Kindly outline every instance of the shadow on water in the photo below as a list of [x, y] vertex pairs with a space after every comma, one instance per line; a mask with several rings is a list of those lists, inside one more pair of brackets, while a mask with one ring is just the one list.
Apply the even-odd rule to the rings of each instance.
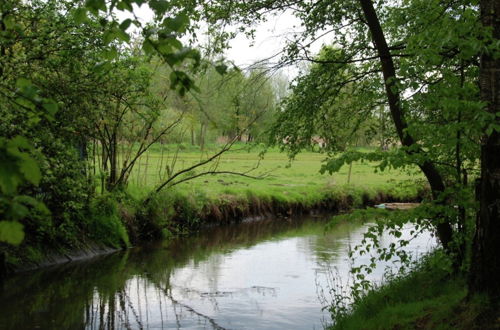
[[325, 234], [325, 219], [305, 217], [291, 221], [275, 219], [207, 229], [199, 234], [168, 242], [161, 242], [84, 262], [78, 262], [43, 270], [20, 274], [6, 279], [0, 292], [0, 329], [135, 329], [139, 328], [190, 329], [284, 329], [304, 329], [321, 328], [321, 318], [325, 317], [316, 294], [317, 275], [332, 265], [342, 265], [345, 261], [349, 243], [359, 240], [364, 230], [364, 225], [342, 224]]

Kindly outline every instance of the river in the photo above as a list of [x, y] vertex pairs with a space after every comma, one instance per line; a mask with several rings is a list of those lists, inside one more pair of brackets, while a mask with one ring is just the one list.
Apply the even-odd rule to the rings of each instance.
[[[347, 276], [349, 265], [347, 255], [350, 248], [361, 241], [367, 225], [340, 223], [326, 232], [324, 218], [308, 216], [291, 220], [271, 219], [206, 229], [202, 233], [167, 242], [161, 242], [89, 260], [19, 274], [5, 280], [0, 295], [0, 329], [320, 329], [331, 321], [328, 313], [323, 311], [324, 297], [328, 302], [332, 274], [342, 277]], [[404, 248], [415, 254], [421, 254], [435, 245], [435, 239], [425, 232]], [[379, 265], [370, 278], [374, 281], [380, 281], [386, 268], [392, 265], [388, 262]], [[369, 255], [357, 257], [356, 263], [368, 262]], [[391, 238], [385, 236], [382, 241], [386, 244], [391, 243]]]

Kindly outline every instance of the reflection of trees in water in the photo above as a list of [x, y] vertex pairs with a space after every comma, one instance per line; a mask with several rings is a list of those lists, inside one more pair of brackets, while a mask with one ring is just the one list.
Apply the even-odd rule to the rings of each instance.
[[[276, 295], [276, 288], [254, 287], [228, 292], [217, 291], [220, 266], [224, 260], [224, 256], [213, 252], [231, 251], [242, 246], [251, 246], [263, 240], [273, 238], [290, 228], [290, 223], [271, 221], [241, 224], [239, 228], [229, 227], [213, 228], [209, 234], [186, 238], [172, 243], [161, 249], [157, 247], [147, 248], [129, 256], [126, 269], [133, 278], [123, 283], [121, 288], [111, 294], [96, 292], [90, 303], [86, 305], [84, 323], [88, 329], [114, 329], [118, 328], [131, 329], [140, 328], [150, 323], [150, 315], [155, 313], [155, 318], [159, 320], [160, 326], [181, 327], [183, 321], [193, 322], [197, 320], [198, 324], [214, 329], [223, 329], [215, 320], [183, 302], [194, 298], [208, 300], [215, 312], [218, 307], [218, 298], [251, 293]], [[183, 282], [186, 287], [172, 287], [171, 280], [176, 271], [187, 264], [197, 268], [201, 267], [204, 269], [198, 273], [206, 276], [209, 287], [209, 292], [200, 292], [188, 287], [191, 279], [185, 278]], [[154, 302], [150, 304], [153, 291], [155, 296]], [[174, 292], [179, 295], [181, 299], [174, 297]]]
[[[216, 323], [217, 322], [212, 318], [199, 312], [198, 312], [191, 307], [187, 305], [180, 302], [173, 298], [171, 290], [165, 288], [164, 293], [165, 291], [165, 296], [168, 297], [173, 304], [174, 310], [175, 310], [177, 305], [181, 307], [203, 319], [204, 319], [209, 322], [213, 329], [222, 330], [226, 329]], [[176, 320], [178, 321], [177, 324], [180, 325], [178, 315], [176, 312]]]
[[344, 255], [351, 245], [351, 237], [357, 237], [354, 239], [361, 237], [366, 229], [366, 227], [359, 223], [341, 223], [326, 231], [325, 231], [325, 222], [307, 223], [310, 235], [306, 239], [298, 240], [297, 242], [299, 251], [304, 251], [305, 254], [309, 256], [313, 256], [316, 263], [320, 269], [326, 269], [330, 264], [338, 262], [338, 258]]
[[[150, 307], [148, 301], [148, 294], [141, 294], [141, 285], [139, 284], [140, 278], [136, 277], [137, 278], [129, 280], [123, 288], [110, 295], [104, 295], [96, 292], [92, 300], [86, 306], [84, 324], [85, 328], [90, 329], [144, 329], [144, 324], [148, 325], [148, 315]], [[136, 282], [137, 293], [132, 289], [132, 282]], [[162, 304], [160, 295], [159, 298], [160, 313]], [[143, 313], [143, 307], [147, 311], [145, 315]], [[163, 317], [160, 317], [162, 323], [163, 325]]]
[[[103, 295], [96, 292], [93, 298], [86, 304], [85, 309], [83, 324], [86, 329], [142, 329], [150, 326], [157, 326], [161, 328], [181, 328], [184, 321], [194, 322], [198, 325], [211, 329], [225, 329], [212, 318], [196, 310], [192, 307], [174, 298], [172, 290], [168, 288], [163, 288], [143, 278], [137, 276], [127, 282], [124, 288], [111, 295]], [[154, 296], [154, 301], [150, 303]]]
[[[182, 328], [183, 326], [195, 324], [209, 329], [225, 329], [215, 319], [192, 306], [188, 301], [198, 301], [202, 300], [209, 301], [215, 313], [219, 298], [235, 297], [252, 293], [264, 296], [268, 295], [277, 296], [277, 288], [257, 286], [230, 291], [213, 291], [203, 292], [188, 288], [176, 287], [165, 287], [158, 283], [154, 283], [145, 277], [136, 276], [126, 282], [123, 288], [110, 295], [101, 293], [97, 291], [85, 306], [84, 318], [82, 323], [86, 329], [139, 329], [157, 326], [161, 328]], [[182, 300], [174, 296], [182, 292], [186, 293]]]
[[[86, 325], [89, 329], [140, 328], [156, 321], [160, 327], [166, 324], [175, 328], [182, 322], [198, 322], [209, 329], [215, 327], [205, 315], [184, 303], [190, 300], [184, 298], [182, 290], [172, 289], [171, 281], [174, 274], [180, 269], [190, 263], [197, 265], [202, 265], [206, 268], [203, 273], [212, 284], [209, 288], [209, 292], [190, 292], [199, 299], [209, 301], [213, 308], [217, 308], [217, 300], [228, 295], [253, 294], [276, 295], [274, 288], [255, 287], [229, 292], [218, 292], [216, 283], [224, 258], [224, 254], [245, 247], [251, 247], [262, 241], [317, 234], [322, 235], [324, 223], [314, 220], [298, 219], [292, 222], [284, 220], [254, 222], [211, 229], [202, 234], [159, 245], [111, 255], [88, 262], [75, 263], [49, 270], [35, 271], [7, 279], [0, 294], [3, 307], [0, 317], [0, 328], [12, 329], [21, 328], [45, 328], [78, 329]], [[333, 245], [330, 239], [320, 237], [316, 242], [318, 258], [328, 259], [320, 253]]]

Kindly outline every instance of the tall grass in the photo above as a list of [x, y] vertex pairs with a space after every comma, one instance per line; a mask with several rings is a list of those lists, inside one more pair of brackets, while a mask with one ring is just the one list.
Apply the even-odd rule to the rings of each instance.
[[477, 326], [478, 317], [487, 305], [483, 297], [478, 296], [467, 300], [466, 279], [462, 276], [451, 273], [449, 268], [443, 266], [449, 264], [444, 255], [438, 251], [423, 258], [418, 266], [409, 274], [394, 278], [384, 285], [371, 291], [356, 304], [352, 312], [346, 316], [337, 319], [335, 325], [330, 327], [329, 330], [394, 329], [465, 329], [482, 328]]

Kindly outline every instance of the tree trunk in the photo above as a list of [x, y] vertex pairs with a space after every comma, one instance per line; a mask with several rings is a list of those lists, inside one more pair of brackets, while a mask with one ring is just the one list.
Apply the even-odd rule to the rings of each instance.
[[[407, 153], [418, 153], [423, 151], [418, 148], [414, 148], [417, 144], [413, 137], [407, 132], [408, 126], [400, 101], [400, 94], [397, 88], [396, 80], [397, 80], [394, 63], [376, 12], [373, 6], [372, 0], [360, 0], [365, 19], [371, 34], [374, 45], [377, 50], [380, 59], [389, 107], [396, 130], [400, 140], [403, 146], [413, 148]], [[433, 199], [438, 199], [440, 194], [445, 190], [444, 182], [440, 174], [432, 162], [426, 161], [418, 165], [426, 177], [432, 190]], [[452, 239], [453, 230], [449, 222], [444, 219], [437, 219], [438, 223], [436, 226], [438, 237], [445, 249], [449, 250], [449, 244]]]
[[[469, 286], [471, 293], [486, 293], [498, 304], [500, 296], [500, 264], [498, 260], [500, 253], [500, 137], [499, 131], [495, 131], [484, 135], [481, 145], [481, 176], [478, 184], [477, 191], [480, 208], [477, 218], [473, 250]], [[479, 78], [480, 80], [481, 100], [487, 103], [486, 109], [494, 118], [495, 124], [500, 125], [500, 117], [496, 114], [499, 112], [500, 86], [500, 59], [494, 57], [492, 53], [482, 53]], [[481, 22], [485, 28], [492, 28], [495, 43], [500, 39], [500, 0], [482, 0], [480, 4], [481, 14]]]
[[201, 151], [204, 151], [205, 146], [205, 142], [206, 130], [207, 126], [203, 121], [202, 123], [201, 121], [200, 126], [199, 143]]
[[347, 180], [347, 184], [350, 184], [351, 180], [352, 168], [353, 163], [351, 161], [349, 164], [348, 175]]
[[110, 173], [108, 178], [107, 189], [109, 191], [113, 190], [115, 188], [117, 181], [117, 152], [118, 154], [117, 138], [115, 133], [114, 132], [110, 139], [109, 147], [109, 151]]
[[380, 106], [380, 147], [382, 151], [384, 151], [388, 150], [386, 143], [385, 134], [385, 120], [384, 107], [382, 106]]
[[77, 143], [77, 147], [79, 158], [79, 160], [83, 161], [87, 161], [88, 157], [87, 142], [85, 138], [83, 138]]
[[108, 154], [105, 140], [101, 140], [101, 164], [103, 172], [107, 171], [108, 167]]

